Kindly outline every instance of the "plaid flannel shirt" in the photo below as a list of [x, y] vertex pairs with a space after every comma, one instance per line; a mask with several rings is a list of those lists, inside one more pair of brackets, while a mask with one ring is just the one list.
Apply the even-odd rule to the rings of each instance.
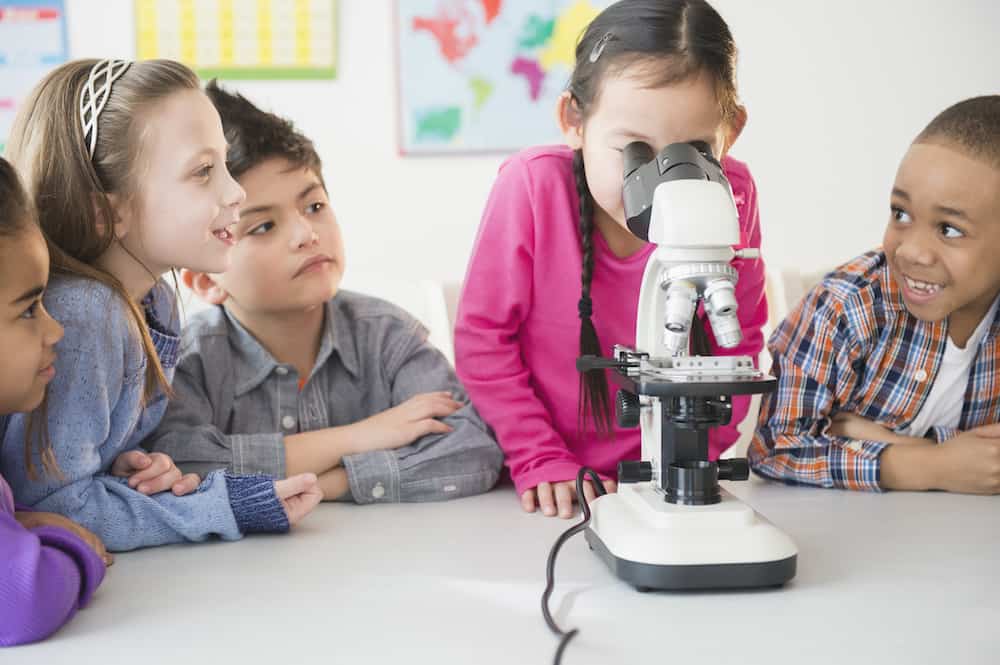
[[[946, 347], [948, 322], [922, 322], [908, 311], [882, 251], [872, 251], [853, 260], [826, 276], [775, 331], [768, 345], [773, 358], [772, 373], [779, 381], [775, 392], [762, 398], [758, 428], [747, 452], [753, 469], [760, 475], [788, 483], [880, 491], [880, 455], [889, 443], [869, 440], [852, 440], [829, 433], [833, 416], [841, 411], [852, 412], [898, 432], [914, 421], [931, 390]], [[934, 426], [926, 435], [939, 443], [953, 437], [958, 431], [1000, 421], [1000, 381], [996, 380], [1000, 351], [1000, 317], [999, 313], [981, 342], [971, 368], [958, 430]]]

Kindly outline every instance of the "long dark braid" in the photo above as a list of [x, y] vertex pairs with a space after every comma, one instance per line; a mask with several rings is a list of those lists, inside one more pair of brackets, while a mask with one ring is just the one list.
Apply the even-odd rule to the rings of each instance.
[[[578, 314], [581, 322], [579, 355], [602, 355], [602, 349], [592, 319], [593, 305], [590, 293], [594, 264], [593, 238], [594, 228], [594, 202], [587, 182], [582, 150], [575, 150], [573, 168], [579, 200], [579, 227], [582, 253], [581, 296], [578, 302]], [[579, 394], [578, 429], [583, 430], [588, 414], [592, 414], [595, 426], [600, 434], [611, 434], [611, 415], [605, 371], [598, 369], [582, 372], [580, 376]]]

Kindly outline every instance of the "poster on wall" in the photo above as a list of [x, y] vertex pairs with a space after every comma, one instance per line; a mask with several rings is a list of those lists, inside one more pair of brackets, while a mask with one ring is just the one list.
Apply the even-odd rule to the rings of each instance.
[[189, 0], [135, 0], [136, 41], [138, 58], [143, 59], [164, 58], [182, 61], [195, 69], [202, 78], [247, 79], [334, 79], [337, 67], [338, 0]]
[[18, 106], [41, 78], [56, 66], [66, 61], [68, 57], [68, 45], [65, 15], [65, 3], [61, 0], [18, 0], [14, 2], [0, 2], [0, 155], [4, 152], [5, 146]]
[[561, 141], [555, 121], [555, 103], [568, 81], [574, 60], [576, 42], [588, 24], [611, 0], [395, 0], [400, 152], [405, 155], [481, 152], [511, 152], [527, 146]]

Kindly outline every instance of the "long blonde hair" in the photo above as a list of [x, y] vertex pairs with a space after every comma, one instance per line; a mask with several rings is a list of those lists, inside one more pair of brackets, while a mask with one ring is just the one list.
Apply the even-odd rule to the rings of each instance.
[[115, 242], [114, 227], [117, 217], [109, 195], [135, 207], [140, 196], [142, 149], [146, 133], [152, 130], [145, 120], [154, 106], [173, 93], [200, 88], [198, 76], [182, 63], [166, 60], [135, 61], [115, 83], [97, 120], [97, 143], [91, 159], [79, 112], [81, 94], [96, 59], [71, 61], [50, 72], [35, 88], [16, 116], [6, 154], [21, 174], [36, 208], [40, 224], [48, 241], [52, 272], [94, 280], [112, 289], [125, 304], [146, 356], [145, 400], [150, 400], [160, 391], [171, 391], [140, 307], [131, 298], [120, 281], [96, 262]]

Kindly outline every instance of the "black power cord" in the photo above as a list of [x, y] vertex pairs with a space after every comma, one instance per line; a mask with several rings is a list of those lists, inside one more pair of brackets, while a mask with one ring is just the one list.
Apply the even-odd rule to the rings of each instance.
[[577, 524], [569, 528], [559, 536], [549, 553], [546, 566], [546, 586], [541, 599], [541, 606], [543, 617], [551, 631], [561, 638], [554, 659], [554, 665], [560, 665], [563, 652], [571, 639], [578, 634], [578, 628], [564, 631], [557, 625], [550, 612], [548, 604], [554, 585], [554, 569], [556, 557], [563, 544], [586, 527], [591, 519], [591, 510], [586, 500], [583, 485], [586, 475], [590, 476], [598, 496], [602, 496], [607, 493], [598, 474], [592, 469], [588, 467], [582, 467], [578, 473], [576, 480], [576, 486], [577, 498], [583, 513], [583, 519]]

